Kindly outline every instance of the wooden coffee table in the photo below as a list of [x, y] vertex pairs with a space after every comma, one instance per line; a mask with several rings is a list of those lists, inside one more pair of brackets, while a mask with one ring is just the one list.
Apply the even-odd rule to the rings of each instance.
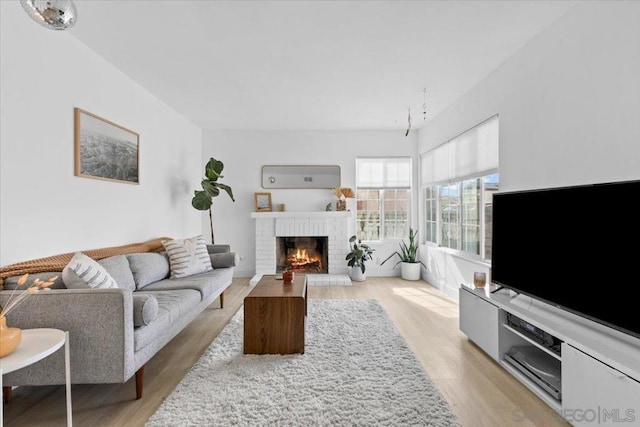
[[305, 326], [307, 310], [307, 288], [305, 275], [296, 275], [292, 284], [284, 284], [283, 280], [278, 280], [275, 275], [264, 275], [254, 288], [244, 299], [244, 354], [281, 354], [304, 353], [305, 345]]

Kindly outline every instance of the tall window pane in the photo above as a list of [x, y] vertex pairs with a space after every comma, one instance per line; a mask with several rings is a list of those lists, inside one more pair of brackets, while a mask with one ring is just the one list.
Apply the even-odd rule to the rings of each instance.
[[484, 228], [485, 232], [484, 257], [486, 259], [491, 259], [491, 252], [492, 246], [491, 242], [492, 238], [492, 222], [493, 218], [492, 214], [493, 202], [493, 196], [499, 189], [499, 176], [498, 173], [486, 176], [483, 180], [484, 186]]
[[408, 236], [409, 232], [408, 214], [409, 202], [409, 190], [384, 190], [384, 239], [402, 239]]
[[461, 220], [462, 238], [462, 250], [480, 255], [480, 197], [481, 179], [475, 179], [463, 181], [462, 186], [462, 216]]
[[425, 206], [424, 207], [425, 223], [424, 232], [426, 241], [434, 243], [437, 243], [437, 213], [438, 190], [437, 186], [430, 186], [425, 188], [424, 195]]
[[460, 195], [459, 184], [453, 184], [440, 187], [440, 208], [441, 230], [441, 245], [448, 248], [459, 249], [460, 240], [459, 223], [458, 223], [460, 204]]
[[364, 240], [380, 240], [380, 190], [358, 190], [356, 195], [357, 201], [357, 234], [359, 239]]

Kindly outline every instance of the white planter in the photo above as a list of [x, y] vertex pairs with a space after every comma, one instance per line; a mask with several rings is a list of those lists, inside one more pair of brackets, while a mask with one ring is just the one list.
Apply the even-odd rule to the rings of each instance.
[[359, 282], [361, 282], [366, 280], [366, 273], [362, 273], [361, 267], [357, 266], [355, 266], [351, 268], [350, 276], [351, 280]]
[[413, 263], [401, 262], [401, 275], [402, 279], [407, 280], [411, 280], [415, 281], [420, 279], [421, 268], [421, 264], [419, 262]]

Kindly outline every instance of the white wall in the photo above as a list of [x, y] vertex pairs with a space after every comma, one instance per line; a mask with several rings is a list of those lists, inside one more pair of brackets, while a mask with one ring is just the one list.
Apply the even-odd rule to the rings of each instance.
[[[423, 153], [496, 113], [500, 114], [500, 188], [505, 191], [613, 181], [640, 179], [640, 2], [581, 2], [419, 131], [419, 152]], [[473, 270], [488, 271], [488, 267], [456, 259], [443, 251], [431, 248], [425, 260], [429, 267], [428, 281], [455, 296], [461, 280], [471, 283]]]
[[[201, 130], [182, 116], [178, 114], [73, 37], [72, 30], [61, 32], [48, 30], [31, 21], [18, 2], [0, 3], [0, 64], [1, 68], [0, 121], [0, 265], [66, 252], [132, 243], [162, 236], [180, 237], [200, 233], [200, 213], [191, 207], [190, 198], [194, 187], [200, 183]], [[74, 107], [79, 107], [119, 124], [140, 134], [140, 186], [74, 177]]]
[[[254, 192], [271, 192], [273, 207], [285, 202], [287, 211], [324, 211], [327, 204], [335, 200], [330, 189], [290, 189], [264, 190], [261, 186], [261, 169], [263, 165], [284, 164], [332, 164], [341, 166], [341, 185], [355, 189], [355, 158], [365, 156], [411, 156], [414, 160], [414, 177], [418, 171], [415, 158], [417, 139], [413, 132], [406, 138], [403, 131], [227, 131], [205, 130], [203, 134], [202, 169], [211, 156], [225, 163], [223, 182], [232, 186], [236, 200], [235, 204], [224, 194], [214, 199], [214, 223], [216, 242], [231, 244], [233, 250], [243, 258], [235, 274], [240, 277], [248, 277], [253, 275], [255, 268], [255, 229], [250, 214], [254, 209]], [[399, 268], [393, 269], [395, 262], [390, 261], [381, 267], [375, 263], [377, 257], [381, 261], [398, 248], [398, 241], [381, 245], [371, 245], [377, 249], [373, 261], [367, 264], [367, 275], [399, 275]], [[209, 232], [208, 217], [203, 213], [202, 231], [206, 236]], [[348, 209], [355, 210], [355, 200], [348, 200]], [[417, 218], [416, 210], [417, 206], [414, 202], [413, 220]]]

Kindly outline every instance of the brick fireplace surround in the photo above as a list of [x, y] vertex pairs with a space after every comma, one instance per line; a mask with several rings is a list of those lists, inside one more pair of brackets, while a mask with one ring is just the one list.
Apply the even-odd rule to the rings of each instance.
[[276, 274], [276, 237], [328, 236], [328, 276], [343, 275], [349, 274], [345, 258], [349, 250], [348, 238], [354, 234], [353, 230], [352, 211], [319, 211], [317, 212], [255, 212], [250, 215], [255, 221], [255, 245], [256, 273], [249, 283], [254, 286], [264, 274]]

